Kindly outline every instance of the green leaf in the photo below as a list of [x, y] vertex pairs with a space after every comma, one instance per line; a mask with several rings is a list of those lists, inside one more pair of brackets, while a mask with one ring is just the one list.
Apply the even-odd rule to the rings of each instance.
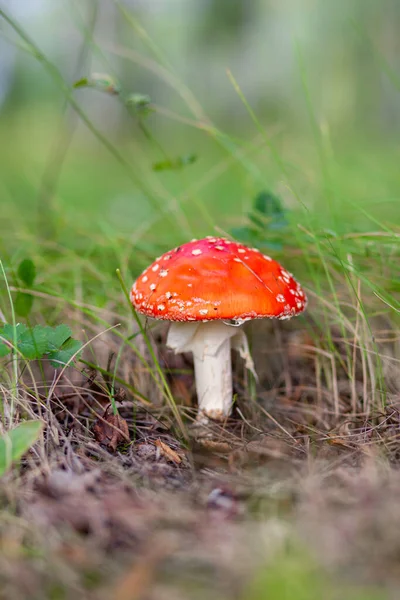
[[[0, 358], [1, 358], [5, 356], [11, 352], [11, 350], [10, 346], [9, 346], [1, 340], [0, 341]], [[0, 336], [2, 336], [3, 337], [1, 333], [0, 332]]]
[[17, 315], [22, 317], [26, 317], [30, 314], [32, 307], [34, 299], [32, 295], [26, 293], [18, 292], [15, 300], [14, 305], [15, 311]]
[[53, 352], [58, 351], [65, 342], [70, 338], [72, 334], [71, 329], [66, 325], [62, 324], [54, 328], [46, 327], [47, 334], [47, 338], [48, 344], [47, 352]]
[[33, 329], [29, 329], [22, 333], [18, 341], [18, 349], [26, 359], [37, 359], [41, 358], [48, 348], [48, 339], [47, 328], [39, 325]]
[[22, 423], [12, 430], [0, 437], [0, 477], [11, 467], [12, 463], [20, 459], [37, 440], [43, 427], [42, 421], [27, 421]]
[[36, 269], [35, 265], [31, 259], [25, 259], [19, 263], [17, 274], [20, 280], [25, 283], [28, 287], [32, 286], [36, 277]]
[[117, 95], [120, 93], [121, 89], [119, 83], [114, 80], [110, 75], [101, 73], [94, 73], [89, 76], [81, 78], [73, 84], [73, 88], [77, 89], [87, 87], [93, 88], [100, 91]]
[[255, 230], [247, 226], [232, 228], [231, 232], [234, 238], [246, 244], [250, 244], [255, 245], [259, 240], [258, 232]]
[[175, 159], [170, 159], [153, 164], [153, 170], [155, 171], [174, 170], [178, 170], [183, 168], [188, 165], [193, 164], [197, 160], [197, 156], [195, 154], [186, 155]]
[[59, 350], [49, 353], [48, 357], [52, 365], [56, 368], [65, 365], [70, 362], [73, 356], [77, 353], [76, 358], [80, 355], [80, 351], [82, 347], [82, 342], [79, 341], [72, 338], [69, 338], [62, 346]]
[[22, 324], [16, 324], [15, 328], [12, 324], [5, 324], [0, 330], [0, 335], [6, 339], [13, 344], [19, 345], [17, 344], [23, 334], [27, 331], [26, 325]]
[[285, 211], [280, 198], [268, 191], [262, 191], [255, 197], [253, 205], [254, 211], [258, 212], [267, 217], [272, 217], [283, 216]]
[[126, 105], [134, 111], [137, 116], [141, 117], [145, 117], [154, 112], [154, 108], [151, 105], [151, 98], [147, 95], [136, 93], [132, 93], [127, 97], [125, 101]]
[[[38, 325], [33, 328], [28, 328], [23, 324], [17, 324], [15, 327], [10, 324], [5, 324], [0, 330], [0, 336], [8, 340], [11, 344], [15, 344], [19, 353], [27, 360], [39, 359], [46, 355], [50, 360], [52, 365], [56, 367], [69, 363], [74, 355], [79, 352], [82, 346], [81, 342], [72, 338], [70, 328], [66, 325], [60, 325], [54, 328], [47, 326]], [[0, 358], [10, 353], [11, 349], [5, 342], [0, 340]]]

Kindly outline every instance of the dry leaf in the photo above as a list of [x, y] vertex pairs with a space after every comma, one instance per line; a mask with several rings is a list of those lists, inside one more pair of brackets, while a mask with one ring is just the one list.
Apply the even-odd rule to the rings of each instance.
[[119, 443], [130, 441], [129, 434], [128, 425], [125, 419], [124, 419], [118, 414], [109, 413], [110, 406], [105, 411], [102, 417], [99, 416], [94, 425], [93, 429], [96, 441], [110, 449], [114, 453]]
[[181, 464], [182, 460], [182, 459], [176, 451], [171, 448], [165, 443], [163, 442], [159, 439], [155, 440], [155, 444], [160, 450], [162, 455], [168, 460], [176, 464]]

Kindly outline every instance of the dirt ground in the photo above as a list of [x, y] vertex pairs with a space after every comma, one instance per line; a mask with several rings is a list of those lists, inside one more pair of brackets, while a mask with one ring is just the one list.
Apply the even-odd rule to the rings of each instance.
[[[293, 578], [293, 565], [303, 573], [315, 570], [339, 583], [314, 596], [329, 598], [397, 598], [400, 581], [400, 473], [398, 469], [400, 426], [399, 381], [392, 367], [397, 352], [394, 331], [377, 336], [386, 378], [386, 403], [380, 407], [376, 400], [376, 386], [361, 353], [354, 359], [353, 379], [345, 375], [346, 347], [338, 332], [333, 332], [336, 356], [321, 351], [305, 329], [275, 324], [251, 325], [249, 329], [252, 350], [260, 380], [256, 388], [238, 359], [234, 357], [236, 405], [232, 417], [223, 423], [196, 426], [191, 356], [175, 356], [164, 349], [165, 327], [155, 331], [152, 338], [162, 366], [168, 369], [169, 382], [186, 425], [186, 433], [179, 430], [170, 409], [161, 403], [160, 392], [127, 349], [118, 371], [155, 404], [147, 407], [122, 386], [115, 391], [119, 417], [113, 415], [107, 392], [108, 380], [100, 373], [83, 365], [65, 372], [49, 396], [43, 391], [41, 406], [34, 406], [28, 378], [21, 387], [21, 417], [27, 401], [47, 424], [40, 442], [26, 455], [19, 467], [0, 482], [0, 598], [18, 600], [55, 599], [176, 600], [214, 598], [219, 600], [238, 599], [287, 598], [270, 582], [262, 583], [263, 573], [275, 573], [277, 563], [283, 565], [284, 579]], [[96, 348], [99, 365], [107, 363], [116, 343], [111, 337]], [[343, 591], [342, 585], [367, 587], [369, 595], [353, 595]], [[302, 592], [295, 577], [296, 598], [314, 598], [308, 591]]]

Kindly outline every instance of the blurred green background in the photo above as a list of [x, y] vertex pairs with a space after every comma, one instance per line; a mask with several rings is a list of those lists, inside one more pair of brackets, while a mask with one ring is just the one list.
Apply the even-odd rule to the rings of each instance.
[[[255, 198], [263, 189], [275, 193], [292, 213], [295, 223], [337, 234], [377, 229], [377, 223], [400, 224], [399, 172], [400, 4], [394, 0], [339, 0], [335, 3], [318, 0], [91, 0], [7, 0], [0, 21], [0, 169], [1, 237], [14, 252], [24, 244], [47, 242], [80, 250], [106, 239], [128, 243], [131, 249], [150, 242], [163, 247], [212, 232], [216, 226], [226, 232], [243, 224]], [[73, 89], [74, 81], [105, 74], [120, 93], [85, 87]], [[152, 111], [145, 115], [128, 101], [132, 94], [149, 95]]]

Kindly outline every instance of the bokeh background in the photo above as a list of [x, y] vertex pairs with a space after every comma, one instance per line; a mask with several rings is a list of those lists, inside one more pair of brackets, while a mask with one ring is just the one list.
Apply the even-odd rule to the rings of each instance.
[[[227, 231], [242, 224], [255, 197], [261, 190], [273, 191], [296, 216], [336, 233], [375, 228], [359, 207], [373, 216], [399, 223], [399, 96], [400, 4], [394, 0], [360, 0], [328, 2], [321, 0], [124, 0], [7, 0], [0, 5], [22, 30], [18, 32], [2, 18], [0, 36], [0, 199], [3, 238], [22, 236], [21, 221], [27, 224], [23, 236], [79, 247], [80, 236], [95, 235], [121, 236], [134, 246], [139, 240], [154, 239], [165, 245], [210, 232], [215, 226]], [[119, 95], [86, 88], [73, 90], [73, 83], [92, 74], [106, 74], [118, 87]], [[125, 103], [132, 94], [146, 94], [151, 100], [153, 112], [140, 118]], [[77, 115], [67, 96], [77, 103], [87, 122]]]

